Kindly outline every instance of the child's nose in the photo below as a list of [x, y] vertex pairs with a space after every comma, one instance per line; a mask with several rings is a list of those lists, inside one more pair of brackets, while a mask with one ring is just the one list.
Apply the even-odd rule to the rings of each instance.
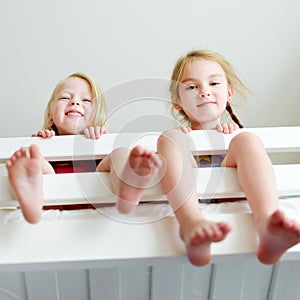
[[203, 98], [211, 96], [211, 92], [208, 90], [202, 90], [200, 93], [201, 98]]
[[80, 102], [79, 101], [75, 99], [71, 99], [69, 103], [71, 105], [80, 105]]

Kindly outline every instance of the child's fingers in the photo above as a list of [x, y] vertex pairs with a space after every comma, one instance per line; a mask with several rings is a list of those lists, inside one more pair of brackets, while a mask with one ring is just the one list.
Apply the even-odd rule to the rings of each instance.
[[89, 127], [84, 130], [84, 134], [86, 138], [93, 139], [98, 139], [102, 136], [101, 135], [108, 133], [108, 131], [106, 127], [103, 127], [97, 126], [95, 127]]
[[51, 137], [55, 136], [55, 132], [52, 130], [45, 130], [44, 132], [44, 136], [42, 137], [48, 137], [46, 138]]
[[108, 132], [107, 128], [105, 127], [100, 127], [100, 135], [105, 134], [109, 133]]
[[191, 132], [192, 131], [191, 127], [180, 127], [177, 129], [181, 131], [181, 132], [186, 134], [187, 133]]
[[42, 130], [38, 131], [38, 132], [31, 135], [32, 137], [36, 137], [49, 138], [55, 136], [55, 132], [52, 130]]
[[85, 128], [84, 131], [84, 136], [87, 138], [91, 138], [91, 136], [89, 128]]
[[219, 124], [216, 126], [216, 130], [219, 132], [223, 132], [223, 126], [220, 124]]
[[219, 124], [216, 126], [216, 130], [219, 132], [223, 132], [224, 134], [228, 134], [233, 132], [239, 128], [237, 124], [233, 123], [234, 124], [230, 123], [222, 123], [224, 124]]

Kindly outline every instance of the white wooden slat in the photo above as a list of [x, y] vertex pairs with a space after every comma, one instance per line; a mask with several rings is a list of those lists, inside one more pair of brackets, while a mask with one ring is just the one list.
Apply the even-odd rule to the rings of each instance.
[[[82, 136], [59, 136], [48, 139], [36, 138], [30, 137], [26, 138], [22, 137], [18, 138], [0, 138], [0, 162], [4, 162], [18, 149], [22, 146], [27, 146], [33, 144], [38, 144], [42, 154], [49, 160], [69, 160], [102, 158], [113, 150], [118, 147], [126, 147], [131, 148], [135, 145], [139, 144], [144, 146], [150, 150], [156, 151], [156, 143], [161, 132], [147, 132], [145, 133], [112, 133], [103, 135], [99, 140], [91, 140], [87, 139]], [[190, 143], [192, 153], [197, 154], [216, 154], [225, 153], [232, 138], [241, 132], [252, 132], [258, 135], [262, 140], [268, 152], [300, 152], [300, 126], [291, 126], [289, 127], [276, 127], [254, 128], [240, 129], [232, 134], [224, 135], [213, 130], [205, 131], [194, 131], [188, 134], [191, 139]]]
[[[100, 214], [98, 217], [71, 220], [49, 221], [42, 221], [35, 225], [25, 224], [8, 223], [0, 225], [0, 241], [1, 245], [0, 258], [0, 263], [2, 270], [6, 267], [14, 269], [18, 264], [22, 269], [22, 265], [27, 264], [31, 269], [39, 268], [39, 264], [47, 268], [77, 265], [81, 263], [88, 265], [90, 261], [93, 266], [104, 264], [113, 260], [126, 262], [128, 260], [171, 258], [185, 258], [185, 252], [183, 244], [179, 237], [178, 230], [178, 225], [174, 217], [169, 217], [150, 223], [132, 224], [120, 222]], [[234, 229], [223, 242], [212, 244], [213, 261], [223, 260], [227, 257], [254, 255], [257, 247], [256, 234], [251, 215], [221, 214], [223, 215], [211, 215], [210, 220], [230, 222]], [[292, 250], [300, 257], [299, 246]], [[126, 237], [126, 242], [120, 242], [120, 237]], [[285, 259], [290, 258], [287, 254]]]
[[25, 278], [27, 293], [27, 298], [31, 300], [40, 300], [42, 296], [42, 300], [60, 300], [58, 287], [58, 283], [56, 273], [56, 271], [39, 271], [35, 272], [25, 272]]
[[88, 271], [83, 269], [79, 269], [75, 270], [61, 270], [57, 271], [57, 277], [59, 297], [60, 300], [65, 300], [69, 299], [76, 300], [90, 300], [89, 295], [89, 284]]
[[207, 265], [200, 268], [189, 264], [184, 265], [182, 295], [182, 300], [208, 300], [210, 295], [210, 289], [212, 273], [213, 266], [214, 264]]
[[[94, 173], [59, 174], [49, 175], [43, 175], [44, 182], [43, 186], [44, 194], [44, 201], [45, 205], [67, 204], [90, 203], [115, 203], [115, 197], [111, 190], [111, 186], [108, 173]], [[243, 197], [244, 194], [237, 180], [236, 169], [228, 168], [203, 168], [201, 169], [195, 169], [195, 173], [197, 185], [197, 192], [200, 199], [221, 198], [236, 198]], [[300, 195], [300, 189], [299, 181], [300, 175], [300, 164], [296, 165], [275, 165], [274, 169], [277, 182], [279, 196], [294, 195]], [[16, 207], [18, 204], [10, 189], [8, 177], [0, 177], [0, 207]], [[167, 199], [162, 190], [161, 185], [157, 185], [145, 191], [143, 200], [148, 201], [163, 200]]]
[[90, 300], [107, 299], [137, 300], [149, 300], [150, 291], [149, 293], [150, 285], [150, 267], [145, 265], [137, 264], [133, 264], [128, 267], [112, 268], [108, 269], [104, 268], [89, 269], [90, 296]]
[[271, 284], [273, 270], [274, 266], [272, 265], [266, 265], [261, 263], [256, 259], [254, 260], [246, 261], [245, 274], [243, 274], [244, 279], [241, 296], [240, 300], [264, 300], [268, 299], [269, 291]]
[[[168, 258], [180, 258], [186, 260], [184, 247], [178, 233], [178, 225], [174, 217], [169, 217], [150, 223], [132, 224], [120, 222], [100, 214], [98, 217], [71, 220], [49, 221], [42, 221], [35, 225], [9, 223], [0, 225], [0, 241], [1, 245], [0, 264], [3, 270], [28, 264], [31, 269], [39, 268], [39, 263], [45, 268], [78, 266], [78, 264], [98, 266], [110, 264], [115, 260], [119, 264], [132, 260], [140, 260]], [[217, 214], [207, 216], [210, 220], [230, 222], [234, 228], [224, 241], [212, 244], [212, 262], [217, 262], [240, 257], [245, 259], [254, 258], [257, 247], [257, 237], [251, 214]], [[300, 245], [298, 244], [290, 249], [283, 257], [284, 260], [300, 259]], [[120, 242], [120, 237], [126, 237], [126, 242]]]
[[246, 261], [242, 262], [241, 260], [234, 260], [232, 261], [224, 262], [213, 265], [212, 277], [211, 290], [209, 300], [221, 300], [226, 299], [239, 300], [241, 299], [244, 277], [245, 273]]
[[[258, 260], [253, 258], [254, 259], [242, 260], [235, 259], [231, 261], [219, 262], [213, 265], [213, 273], [211, 286], [211, 291], [209, 299], [221, 299], [254, 300], [264, 300], [268, 299], [272, 277], [273, 265], [267, 265], [261, 264]], [[284, 297], [279, 299], [285, 299]]]
[[281, 261], [277, 263], [275, 267], [268, 299], [273, 300], [289, 299], [290, 300], [300, 300], [300, 287], [299, 283], [300, 273], [300, 260], [292, 260], [290, 261]]
[[136, 144], [145, 144], [151, 150], [156, 150], [156, 141], [160, 133], [153, 133], [121, 133], [120, 134], [112, 133], [103, 135], [99, 140], [90, 140], [81, 135], [57, 136], [47, 139], [33, 137], [7, 138], [1, 138], [0, 141], [1, 146], [0, 149], [0, 162], [4, 162], [17, 150], [21, 147], [36, 144], [38, 145], [42, 155], [50, 161], [72, 160], [85, 159], [95, 159], [102, 158], [111, 152], [113, 148], [124, 147], [131, 148]]
[[90, 300], [107, 299], [117, 300], [121, 299], [121, 288], [120, 290], [121, 285], [120, 272], [119, 268], [111, 268], [107, 269], [104, 268], [100, 269], [89, 269], [89, 276]]
[[[64, 263], [77, 265], [78, 262], [87, 262], [103, 261], [137, 259], [141, 259], [179, 256], [184, 255], [184, 251], [182, 243], [178, 235], [178, 225], [171, 217], [151, 223], [135, 224], [123, 223], [100, 214], [96, 217], [94, 216], [81, 219], [77, 219], [54, 221], [42, 221], [35, 225], [12, 223], [1, 224], [0, 229], [0, 240], [3, 244], [0, 251], [0, 264], [3, 269], [7, 266], [18, 264], [31, 264], [34, 269], [36, 267], [32, 264], [49, 264], [54, 263], [55, 267], [59, 267]], [[120, 237], [126, 237], [126, 242], [120, 242]], [[161, 239], [166, 242], [160, 243]]]
[[168, 299], [177, 300], [182, 300], [183, 277], [184, 265], [180, 264], [160, 264], [162, 265], [152, 267], [152, 274], [151, 295], [151, 299], [154, 300]]
[[257, 135], [263, 142], [267, 152], [271, 153], [282, 152], [300, 152], [300, 126], [289, 127], [276, 127], [254, 128], [248, 128], [240, 129], [231, 134], [224, 135], [224, 134], [216, 132], [215, 130], [201, 131], [192, 131], [189, 135], [191, 139], [190, 142], [190, 147], [193, 154], [224, 154], [228, 148], [229, 144], [233, 137], [237, 135], [242, 132], [251, 132]]
[[120, 269], [121, 289], [122, 300], [146, 300], [151, 299], [150, 296], [151, 273], [151, 267], [137, 264], [133, 264], [129, 267], [123, 267]]
[[0, 299], [11, 300], [27, 299], [27, 294], [25, 282], [24, 277], [24, 273], [22, 272], [1, 272], [0, 275]]

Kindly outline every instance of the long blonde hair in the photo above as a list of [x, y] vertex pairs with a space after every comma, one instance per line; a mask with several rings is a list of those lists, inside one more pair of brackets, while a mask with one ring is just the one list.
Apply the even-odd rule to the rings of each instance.
[[[171, 79], [172, 79], [169, 89], [171, 95], [172, 103], [177, 104], [179, 100], [179, 94], [178, 90], [180, 83], [181, 78], [186, 68], [190, 65], [193, 60], [198, 59], [202, 59], [217, 62], [221, 66], [225, 73], [226, 78], [228, 83], [241, 98], [246, 98], [246, 91], [250, 91], [249, 90], [238, 77], [235, 72], [232, 66], [224, 57], [217, 53], [209, 50], [194, 50], [179, 58], [176, 63], [172, 73]], [[183, 109], [179, 111], [172, 106], [172, 113], [175, 118], [180, 122], [189, 122], [189, 120]], [[226, 108], [227, 111], [234, 122], [241, 128], [243, 127], [239, 119], [234, 112], [229, 102], [228, 101]]]
[[92, 93], [94, 109], [90, 122], [89, 126], [107, 126], [107, 108], [105, 99], [100, 89], [97, 85], [90, 77], [83, 73], [74, 73], [62, 80], [56, 85], [48, 102], [46, 109], [45, 109], [43, 130], [54, 130], [58, 134], [57, 128], [56, 127], [52, 120], [53, 116], [54, 107], [57, 101], [56, 96], [58, 90], [61, 85], [68, 79], [73, 77], [77, 77], [82, 79], [86, 81], [90, 85]]

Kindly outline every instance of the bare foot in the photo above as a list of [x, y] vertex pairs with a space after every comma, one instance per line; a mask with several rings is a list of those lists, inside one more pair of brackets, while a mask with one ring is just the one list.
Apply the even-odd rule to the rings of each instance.
[[10, 159], [6, 163], [10, 183], [15, 194], [18, 200], [25, 219], [30, 223], [37, 223], [40, 219], [42, 211], [43, 196], [42, 195], [42, 174], [41, 155], [36, 145], [33, 145], [28, 148], [22, 148], [14, 153]]
[[187, 252], [187, 256], [192, 264], [197, 266], [201, 266], [205, 265], [209, 263], [211, 258], [210, 248], [211, 242], [217, 242], [222, 241], [231, 230], [231, 226], [227, 223], [222, 223], [224, 222], [216, 223], [203, 219], [194, 223], [187, 228], [185, 233], [181, 232], [181, 236], [185, 244]]
[[257, 256], [259, 260], [263, 263], [268, 264], [272, 264], [276, 263], [285, 252], [291, 247], [295, 245], [300, 242], [300, 224], [298, 224], [292, 220], [288, 219], [281, 210], [276, 210], [270, 217], [267, 221], [265, 228], [262, 229], [260, 235], [260, 244], [257, 252]]
[[144, 189], [148, 188], [154, 178], [162, 165], [162, 162], [160, 158], [156, 153], [149, 151], [144, 148], [140, 146], [135, 146], [131, 151], [128, 158], [128, 161], [122, 173], [118, 197], [117, 207], [120, 212], [124, 213], [128, 213], [137, 205], [144, 190]]

